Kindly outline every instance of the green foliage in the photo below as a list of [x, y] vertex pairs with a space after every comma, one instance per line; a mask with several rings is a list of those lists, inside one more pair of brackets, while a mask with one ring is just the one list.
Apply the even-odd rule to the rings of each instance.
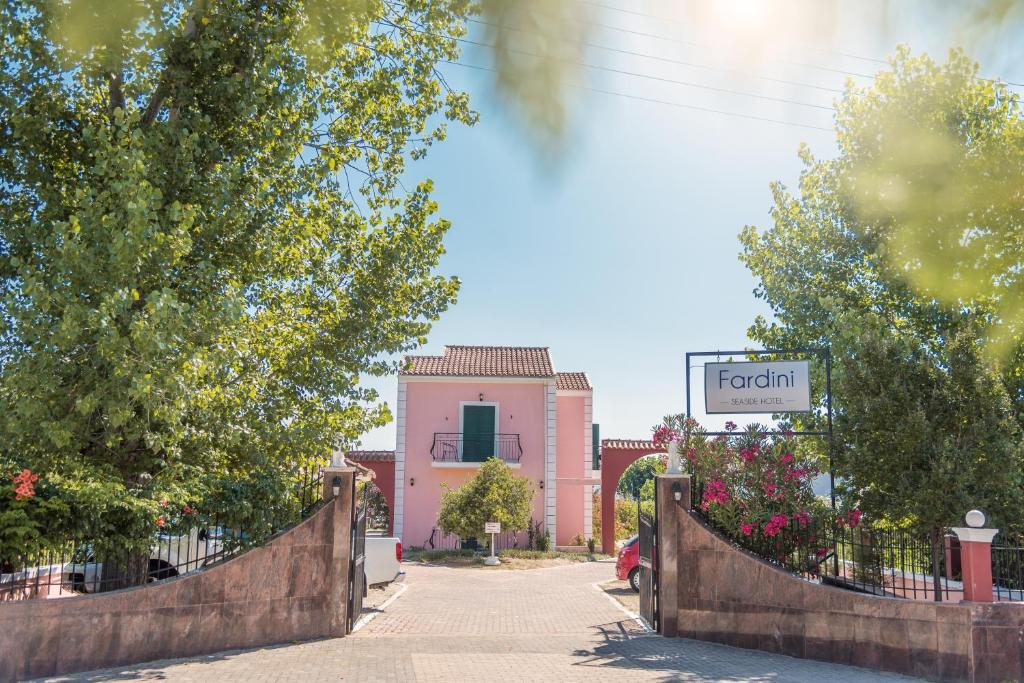
[[[979, 78], [975, 63], [955, 51], [944, 65], [899, 50], [890, 69], [865, 88], [851, 87], [837, 106], [839, 155], [822, 161], [804, 147], [799, 153], [805, 165], [795, 195], [780, 184], [773, 185], [772, 227], [763, 233], [750, 226], [741, 233], [742, 259], [759, 282], [755, 294], [770, 305], [774, 319], [758, 318], [749, 330], [750, 337], [767, 348], [831, 346], [835, 360], [833, 383], [837, 437], [836, 470], [849, 504], [862, 504], [866, 514], [902, 523], [956, 524], [971, 507], [986, 506], [1008, 526], [1019, 525], [1022, 458], [1018, 447], [1024, 414], [1024, 358], [1019, 333], [1021, 263], [1019, 194], [1024, 166], [1024, 127], [1017, 97], [1000, 84]], [[819, 405], [824, 384], [823, 365], [814, 366], [812, 382]], [[801, 427], [823, 428], [821, 412], [796, 418]]]
[[292, 507], [291, 486], [308, 458], [321, 458], [390, 417], [374, 392], [359, 387], [359, 376], [395, 370], [380, 358], [415, 347], [457, 294], [458, 280], [435, 275], [448, 222], [437, 218], [429, 180], [407, 190], [399, 183], [408, 162], [445, 137], [444, 119], [473, 123], [465, 94], [449, 91], [433, 70], [438, 61], [457, 58], [456, 41], [469, 5], [459, 0], [424, 3], [353, 2], [341, 7], [327, 0], [250, 3], [14, 0], [0, 7], [4, 39], [0, 49], [0, 175], [0, 456], [41, 475], [39, 501], [17, 512], [2, 498], [3, 534], [29, 535], [27, 522], [65, 536], [78, 532], [146, 547], [166, 503], [173, 510], [193, 505], [266, 524]]
[[545, 550], [535, 550], [511, 548], [503, 550], [499, 552], [499, 557], [511, 559], [539, 560], [548, 559], [564, 559], [576, 562], [584, 562], [596, 560], [590, 554], [577, 552], [569, 552]]
[[[1015, 290], [1022, 253], [1015, 247], [987, 249], [992, 234], [1010, 237], [1019, 231], [1020, 213], [1015, 204], [1000, 200], [1002, 190], [1017, 192], [1024, 167], [1024, 128], [1017, 99], [1000, 84], [978, 78], [976, 65], [956, 51], [944, 65], [899, 50], [890, 71], [881, 72], [870, 87], [850, 89], [837, 104], [838, 156], [819, 160], [804, 146], [799, 153], [805, 166], [795, 195], [780, 183], [773, 184], [772, 228], [762, 232], [749, 225], [741, 233], [742, 260], [759, 281], [754, 293], [771, 307], [772, 321], [759, 316], [749, 330], [750, 337], [770, 349], [831, 345], [842, 328], [837, 317], [843, 312], [872, 312], [934, 353], [961, 330], [1014, 319], [1003, 314], [1024, 300]], [[1005, 348], [1003, 378], [1019, 412], [1024, 408], [1024, 356], [1018, 339]], [[955, 265], [968, 258], [981, 270], [973, 275], [955, 270]], [[821, 396], [823, 366], [816, 366], [816, 396]], [[980, 272], [994, 286], [981, 286], [976, 279]], [[804, 420], [807, 426], [822, 426], [820, 420]]]
[[373, 482], [358, 482], [357, 487], [357, 496], [366, 496], [367, 508], [367, 528], [377, 530], [388, 529], [390, 516], [389, 507], [382, 491]]
[[545, 529], [543, 535], [539, 536], [537, 542], [537, 550], [543, 552], [548, 552], [551, 548], [551, 539], [549, 531]]
[[648, 456], [639, 459], [629, 465], [621, 476], [617, 486], [617, 492], [628, 499], [637, 500], [644, 485], [648, 482], [653, 480], [656, 474], [665, 472], [667, 464], [664, 456]]
[[477, 552], [467, 549], [429, 549], [431, 550], [414, 551], [414, 558], [408, 558], [427, 563], [439, 562], [450, 559], [459, 558], [473, 558], [477, 557]]
[[462, 538], [478, 538], [483, 536], [486, 522], [501, 522], [503, 532], [521, 532], [530, 526], [533, 498], [535, 493], [533, 483], [529, 478], [515, 475], [507, 464], [496, 458], [489, 458], [481, 466], [475, 475], [459, 488], [453, 489], [442, 483], [441, 506], [438, 517], [438, 525], [444, 532], [458, 535]]
[[800, 545], [806, 545], [812, 523], [831, 513], [814, 497], [811, 482], [820, 472], [817, 462], [800, 457], [796, 449], [797, 439], [783, 434], [767, 434], [763, 425], [751, 424], [746, 429], [727, 436], [709, 438], [698, 425], [691, 425], [688, 436], [688, 466], [700, 495], [693, 503], [718, 530], [742, 544], [779, 557], [789, 556]]
[[[614, 500], [614, 518], [611, 522], [614, 526], [614, 540], [619, 540], [631, 537], [637, 533], [638, 524], [636, 503], [616, 496]], [[592, 533], [594, 537], [600, 539], [602, 535], [602, 528], [604, 521], [602, 517], [602, 491], [594, 491], [593, 496], [593, 508]], [[641, 491], [642, 505], [650, 507], [644, 510], [649, 514], [653, 514], [653, 488], [649, 493], [649, 498], [643, 499], [647, 492]]]
[[892, 330], [876, 318], [861, 318], [859, 323], [848, 319], [848, 345], [857, 352], [844, 358], [836, 369], [843, 388], [843, 410], [835, 423], [842, 448], [837, 455], [837, 469], [843, 473], [842, 493], [858, 501], [866, 513], [895, 520], [911, 520], [930, 530], [960, 523], [966, 511], [977, 507], [987, 512], [992, 524], [1015, 532], [1021, 528], [1024, 509], [1024, 474], [1020, 429], [1013, 415], [1009, 398], [999, 375], [986, 364], [974, 335], [967, 330], [948, 340], [940, 353], [927, 352], [914, 340]]

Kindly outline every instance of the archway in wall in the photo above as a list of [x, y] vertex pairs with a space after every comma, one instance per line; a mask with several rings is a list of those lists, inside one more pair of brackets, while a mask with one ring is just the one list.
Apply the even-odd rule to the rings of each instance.
[[375, 475], [373, 483], [380, 492], [386, 502], [388, 513], [387, 532], [392, 535], [394, 528], [395, 481], [395, 451], [363, 451], [349, 451], [346, 455], [346, 459], [373, 471]]
[[615, 552], [615, 535], [614, 514], [615, 493], [620, 477], [632, 463], [645, 456], [667, 454], [667, 448], [652, 441], [636, 440], [604, 439], [601, 443], [601, 458], [600, 462], [601, 480], [601, 540], [603, 552], [611, 554]]

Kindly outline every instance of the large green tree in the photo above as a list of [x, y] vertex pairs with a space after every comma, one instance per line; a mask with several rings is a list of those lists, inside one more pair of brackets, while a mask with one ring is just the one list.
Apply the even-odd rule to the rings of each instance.
[[622, 496], [634, 500], [638, 499], [641, 491], [646, 483], [653, 480], [657, 474], [662, 473], [666, 470], [666, 465], [661, 456], [647, 456], [636, 461], [628, 466], [620, 478], [616, 490]]
[[[986, 467], [979, 455], [978, 434], [962, 435], [971, 414], [959, 397], [972, 386], [991, 409], [975, 421], [1017, 440], [1019, 426], [1003, 419], [1007, 415], [1024, 416], [1024, 364], [1019, 341], [1003, 347], [1004, 354], [979, 353], [1003, 318], [1012, 289], [978, 291], [951, 278], [942, 297], [936, 294], [927, 264], [936, 249], [922, 246], [915, 261], [912, 234], [919, 234], [926, 208], [930, 225], [949, 228], [969, 241], [970, 225], [1008, 227], [1021, 221], [1021, 207], [1001, 201], [991, 187], [1014, 177], [1012, 169], [1024, 162], [1024, 125], [1017, 98], [1002, 84], [978, 77], [977, 64], [955, 51], [943, 65], [901, 49], [894, 57], [891, 70], [880, 73], [869, 87], [851, 87], [837, 105], [837, 156], [819, 160], [805, 147], [799, 153], [805, 164], [796, 193], [779, 183], [773, 184], [772, 228], [762, 231], [750, 226], [742, 232], [743, 260], [759, 282], [755, 294], [771, 306], [772, 318], [759, 317], [749, 330], [750, 337], [766, 347], [831, 346], [838, 363], [834, 387], [839, 445], [837, 474], [848, 479], [851, 492], [873, 502], [875, 511], [897, 517], [923, 515], [941, 486], [961, 487], [979, 502], [1002, 499], [1006, 511], [1020, 466], [1019, 449], [992, 454], [1009, 469], [989, 481], [993, 490], [985, 496], [963, 476], [967, 470], [983, 477]], [[958, 521], [967, 499], [950, 496], [951, 507], [935, 506], [949, 524]], [[1007, 249], [1001, 267], [1010, 281], [1020, 272], [1020, 258]], [[927, 368], [932, 383], [909, 388], [902, 385]], [[902, 430], [910, 430], [907, 439], [927, 439], [884, 450], [883, 443], [903, 440]], [[929, 485], [916, 458], [925, 458], [933, 472]], [[821, 428], [822, 417], [805, 415], [801, 422]], [[861, 323], [884, 338], [860, 337]], [[943, 405], [943, 415], [932, 414], [922, 426], [922, 406], [932, 413]], [[965, 357], [977, 366], [969, 372], [962, 367]], [[816, 388], [825, 386], [818, 366]], [[1003, 387], [987, 386], [994, 375]], [[906, 486], [893, 487], [897, 473]], [[953, 177], [962, 178], [962, 186], [950, 185]], [[910, 468], [900, 474], [899, 461]]]
[[876, 518], [885, 517], [896, 523], [909, 521], [938, 535], [942, 527], [961, 522], [965, 512], [976, 507], [984, 510], [997, 527], [1019, 532], [1024, 524], [1024, 474], [1021, 433], [1001, 378], [986, 364], [975, 336], [966, 330], [957, 334], [936, 354], [921, 346], [914, 337], [901, 334], [876, 316], [849, 315], [845, 317], [845, 346], [850, 349], [837, 366], [837, 379], [842, 387], [842, 410], [836, 423], [841, 447], [837, 451], [837, 468], [842, 474], [841, 489], [845, 497]]
[[[890, 70], [879, 73], [871, 87], [851, 87], [837, 105], [837, 156], [819, 160], [804, 146], [799, 153], [805, 165], [795, 193], [781, 183], [773, 184], [772, 228], [763, 231], [747, 226], [741, 235], [743, 261], [758, 280], [755, 295], [770, 305], [773, 319], [758, 317], [750, 329], [751, 338], [769, 347], [827, 345], [839, 332], [837, 321], [843, 311], [869, 311], [936, 352], [962, 329], [978, 330], [980, 340], [987, 326], [998, 322], [1006, 301], [992, 292], [981, 294], [950, 279], [946, 290], [952, 297], [939, 297], [922, 284], [922, 265], [929, 248], [922, 248], [914, 265], [908, 264], [906, 235], [916, 223], [906, 218], [905, 207], [929, 208], [931, 225], [956, 227], [967, 236], [971, 221], [1010, 224], [1020, 220], [1021, 209], [996, 202], [983, 188], [1006, 167], [1008, 156], [1024, 165], [1024, 123], [1017, 98], [1002, 84], [978, 77], [977, 65], [960, 52], [952, 52], [944, 65], [899, 49]], [[1000, 363], [1006, 386], [1019, 411], [1024, 405], [1024, 356], [1015, 342]], [[1019, 270], [1020, 258], [1001, 264], [1008, 277]], [[974, 179], [961, 187], [951, 187], [950, 175]], [[890, 173], [898, 165], [913, 176]], [[964, 196], [971, 196], [972, 209], [965, 211]], [[993, 165], [990, 174], [983, 171], [988, 160]], [[896, 245], [902, 245], [899, 258], [894, 256]]]
[[[40, 476], [35, 495], [67, 502], [40, 519], [50, 533], [86, 533], [145, 546], [165, 511], [204, 501], [236, 517], [263, 515], [285, 496], [298, 463], [321, 456], [389, 418], [373, 392], [359, 387], [359, 376], [395, 370], [384, 358], [422, 343], [432, 321], [454, 301], [458, 280], [435, 274], [448, 222], [436, 217], [429, 180], [407, 187], [406, 164], [445, 137], [445, 120], [474, 122], [465, 94], [449, 90], [435, 69], [440, 60], [454, 60], [468, 4], [462, 0], [329, 2], [325, 0], [181, 0], [85, 1], [13, 0], [0, 7], [0, 427], [0, 471], [28, 468]], [[31, 498], [9, 503], [33, 510]]]

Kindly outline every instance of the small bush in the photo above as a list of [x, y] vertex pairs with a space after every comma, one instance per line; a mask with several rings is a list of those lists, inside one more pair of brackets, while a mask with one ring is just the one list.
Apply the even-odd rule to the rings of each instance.
[[556, 557], [558, 553], [533, 549], [523, 549], [511, 548], [499, 552], [499, 557], [504, 557], [520, 559], [548, 559]]
[[586, 544], [585, 538], [582, 533], [578, 533], [572, 538], [571, 545], [576, 546], [582, 546]]
[[424, 551], [418, 555], [418, 559], [423, 562], [435, 562], [455, 558], [468, 558], [477, 556], [474, 551], [467, 549], [434, 549]]
[[588, 539], [586, 545], [590, 554], [594, 554], [596, 550], [596, 541], [594, 537]]
[[546, 551], [540, 550], [518, 549], [513, 548], [501, 551], [498, 556], [511, 559], [525, 559], [530, 560], [553, 559], [566, 559], [583, 562], [590, 559], [588, 555], [584, 553], [575, 553], [556, 551]]
[[551, 543], [550, 534], [546, 529], [543, 535], [537, 539], [537, 550], [544, 551], [549, 551], [551, 547]]

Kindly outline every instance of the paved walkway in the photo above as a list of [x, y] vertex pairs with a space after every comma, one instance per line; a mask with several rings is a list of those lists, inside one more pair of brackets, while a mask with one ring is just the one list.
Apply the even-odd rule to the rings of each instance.
[[519, 571], [407, 566], [407, 590], [352, 637], [137, 666], [68, 677], [60, 680], [88, 681], [125, 680], [196, 681], [290, 681], [445, 682], [484, 679], [527, 682], [662, 681], [910, 681], [902, 677], [680, 639], [667, 639], [645, 632], [618, 604], [594, 585], [613, 577], [613, 565], [603, 562]]

